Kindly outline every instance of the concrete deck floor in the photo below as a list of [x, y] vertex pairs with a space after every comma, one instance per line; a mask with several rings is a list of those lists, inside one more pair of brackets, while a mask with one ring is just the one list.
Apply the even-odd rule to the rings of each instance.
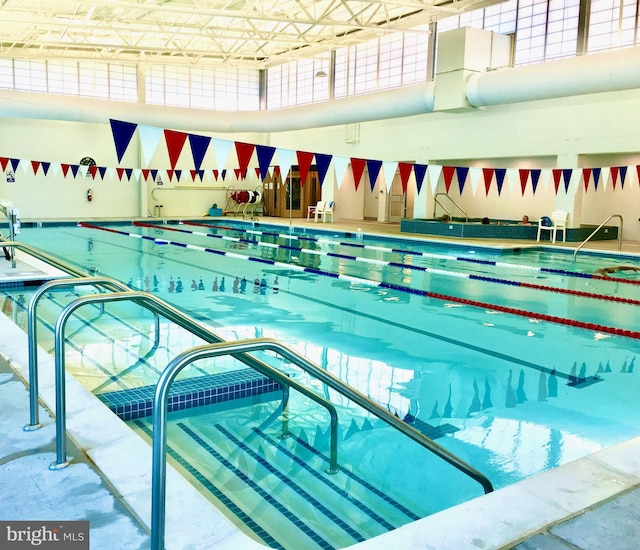
[[[378, 548], [452, 550], [505, 549], [528, 550], [602, 550], [636, 550], [640, 539], [640, 438], [636, 438], [448, 510], [379, 537], [374, 544], [367, 542], [352, 547], [364, 550]], [[89, 520], [91, 549], [142, 549], [150, 547], [147, 513], [136, 513], [100, 466], [96, 465], [89, 452], [69, 442], [68, 453], [75, 458], [67, 469], [52, 471], [48, 467], [55, 459], [55, 422], [49, 408], [40, 408], [41, 430], [23, 431], [29, 419], [29, 404], [23, 369], [16, 368], [16, 361], [23, 362], [24, 343], [17, 343], [5, 317], [0, 320], [0, 450], [0, 521], [36, 520], [43, 521]], [[398, 225], [356, 221], [345, 221], [331, 225], [337, 230], [355, 231], [359, 227], [366, 233], [399, 233]], [[166, 546], [174, 548], [246, 548], [254, 545], [231, 536], [208, 545], [201, 540], [181, 544], [174, 539]], [[34, 265], [18, 262], [16, 270], [0, 257], [0, 281], [34, 275]], [[623, 253], [640, 253], [640, 242], [623, 242]], [[589, 243], [588, 248], [617, 250], [616, 242]], [[514, 245], [513, 241], [487, 242], [483, 244]], [[209, 523], [209, 528], [215, 531], [221, 526]], [[11, 546], [0, 544], [0, 548], [10, 550]], [[303, 219], [294, 223], [309, 224]], [[574, 243], [559, 246], [576, 247]]]

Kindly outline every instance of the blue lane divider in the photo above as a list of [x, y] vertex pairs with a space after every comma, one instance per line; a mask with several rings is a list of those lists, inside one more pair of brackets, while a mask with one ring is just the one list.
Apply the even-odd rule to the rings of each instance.
[[[332, 246], [344, 246], [404, 255], [410, 255], [443, 260], [456, 261], [487, 265], [505, 268], [510, 268], [536, 272], [541, 272], [571, 277], [586, 278], [611, 281], [611, 278], [597, 275], [560, 269], [503, 262], [460, 256], [424, 252], [379, 246], [367, 245], [361, 243], [343, 242], [306, 236], [297, 236], [280, 233], [211, 225], [194, 222], [180, 222], [180, 224], [211, 228], [217, 228], [258, 235], [264, 235], [278, 237], [293, 240], [306, 240]], [[640, 285], [640, 281], [614, 279], [619, 283]], [[208, 236], [214, 235], [201, 233], [193, 233]], [[146, 224], [151, 227], [157, 227], [156, 225]], [[248, 241], [256, 244], [255, 241]]]
[[[432, 298], [460, 303], [476, 307], [498, 311], [551, 322], [564, 325], [577, 327], [636, 339], [640, 339], [640, 332], [616, 327], [612, 327], [565, 318], [504, 306], [482, 302], [454, 296], [446, 295], [380, 281], [372, 281], [368, 279], [340, 274], [314, 268], [259, 258], [255, 258], [240, 254], [213, 250], [200, 246], [174, 242], [122, 231], [91, 224], [80, 222], [78, 226], [102, 230], [135, 238], [145, 239], [164, 244], [175, 244], [180, 247], [207, 252], [213, 252], [217, 254], [244, 260], [252, 260], [271, 265], [282, 267], [289, 270], [295, 270], [335, 278], [373, 287], [387, 288]], [[469, 275], [426, 268], [429, 272], [438, 272], [449, 273], [462, 278], [470, 278]], [[572, 291], [565, 291], [569, 293], [593, 297], [601, 295], [591, 296], [587, 293]], [[521, 284], [521, 286], [529, 286], [536, 289], [538, 285], [531, 285]], [[605, 299], [613, 300], [614, 297], [606, 297]], [[538, 289], [545, 289], [548, 287], [541, 287]], [[620, 300], [629, 303], [626, 299]]]

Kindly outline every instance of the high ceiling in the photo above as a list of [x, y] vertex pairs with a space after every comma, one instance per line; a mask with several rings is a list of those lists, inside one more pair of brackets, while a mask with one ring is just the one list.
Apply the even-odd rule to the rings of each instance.
[[238, 66], [261, 68], [296, 58], [309, 58], [324, 52], [393, 32], [413, 28], [450, 16], [495, 3], [500, 0], [265, 0], [94, 0], [90, 1], [66, 0], [0, 0], [0, 58], [82, 59], [158, 63], [163, 62]]

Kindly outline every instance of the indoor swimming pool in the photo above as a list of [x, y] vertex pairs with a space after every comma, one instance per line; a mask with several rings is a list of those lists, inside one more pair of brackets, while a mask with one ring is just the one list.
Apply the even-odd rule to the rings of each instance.
[[[640, 346], [640, 321], [635, 309], [640, 298], [640, 258], [581, 251], [574, 260], [573, 251], [539, 247], [489, 247], [288, 227], [220, 219], [166, 224], [74, 224], [24, 228], [19, 240], [60, 258], [89, 274], [113, 277], [134, 289], [152, 293], [210, 327], [225, 340], [273, 337], [313, 361], [487, 476], [495, 488], [503, 487], [639, 435], [636, 408], [639, 386], [635, 363]], [[197, 397], [170, 415], [169, 454], [174, 465], [238, 526], [272, 548], [343, 548], [483, 494], [479, 484], [307, 374], [267, 353], [260, 357], [335, 405], [338, 412], [338, 473], [327, 473], [330, 442], [327, 411], [317, 402], [292, 390], [286, 411], [279, 388], [231, 357], [198, 362], [181, 373], [178, 384], [196, 383]], [[151, 436], [151, 420], [141, 400], [148, 399], [161, 371], [175, 355], [203, 341], [163, 321], [158, 345], [153, 345], [153, 318], [134, 305], [107, 306], [104, 314], [87, 307], [68, 327], [67, 369], [108, 406], [126, 402], [119, 414], [143, 439]], [[56, 315], [79, 291], [68, 288], [48, 293], [39, 312], [39, 344], [51, 352]], [[4, 289], [3, 312], [22, 325], [30, 288]], [[218, 402], [203, 399], [213, 392], [230, 394]]]

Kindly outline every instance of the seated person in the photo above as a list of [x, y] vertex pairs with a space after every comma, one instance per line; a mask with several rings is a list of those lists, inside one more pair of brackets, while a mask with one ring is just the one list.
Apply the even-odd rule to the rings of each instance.
[[483, 225], [487, 225], [490, 224], [490, 219], [488, 217], [484, 217], [481, 222]]
[[528, 215], [524, 215], [521, 220], [520, 225], [531, 225], [531, 223]]
[[445, 222], [449, 222], [451, 218], [450, 217], [448, 214], [443, 214], [441, 218], [441, 221], [447, 223]]

